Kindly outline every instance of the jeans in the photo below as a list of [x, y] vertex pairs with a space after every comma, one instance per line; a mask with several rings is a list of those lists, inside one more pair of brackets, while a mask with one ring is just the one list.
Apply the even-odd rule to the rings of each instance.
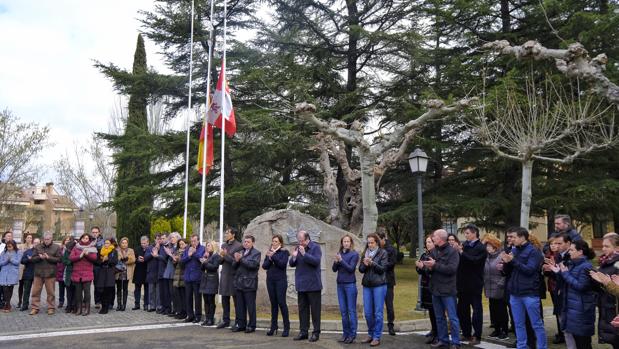
[[358, 292], [357, 290], [356, 283], [337, 283], [337, 291], [339, 307], [342, 318], [343, 336], [345, 338], [356, 338], [358, 321], [357, 317], [356, 306]]
[[271, 329], [278, 329], [278, 310], [281, 310], [284, 328], [290, 330], [289, 311], [286, 302], [287, 279], [275, 280], [267, 278], [266, 284], [270, 302], [271, 308]]
[[438, 339], [442, 344], [449, 345], [450, 343], [448, 332], [447, 322], [445, 318], [445, 313], [446, 311], [449, 318], [451, 334], [451, 344], [460, 346], [460, 326], [456, 308], [456, 296], [438, 296], [432, 295], [432, 301], [436, 318], [438, 337]]
[[364, 313], [368, 329], [368, 335], [375, 340], [380, 340], [382, 335], [383, 325], [383, 311], [385, 299], [387, 292], [387, 284], [374, 287], [363, 287], [363, 293]]
[[[468, 337], [472, 337], [472, 327], [474, 330], [474, 337], [481, 340], [483, 323], [483, 309], [482, 305], [481, 294], [462, 293], [458, 295], [458, 303], [457, 308], [463, 336]], [[473, 311], [471, 318], [471, 307]]]
[[543, 320], [540, 311], [540, 298], [533, 296], [518, 296], [510, 295], [510, 302], [514, 318], [517, 342], [517, 349], [527, 349], [527, 343], [526, 318], [528, 314], [530, 320], [537, 339], [537, 349], [547, 349], [546, 337]]

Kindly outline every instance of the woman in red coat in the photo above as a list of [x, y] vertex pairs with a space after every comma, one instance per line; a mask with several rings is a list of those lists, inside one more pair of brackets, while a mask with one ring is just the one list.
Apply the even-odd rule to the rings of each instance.
[[69, 258], [73, 265], [73, 269], [71, 277], [71, 281], [75, 284], [75, 303], [78, 308], [76, 315], [82, 315], [87, 316], [90, 312], [90, 287], [93, 280], [93, 264], [97, 259], [97, 251], [95, 243], [89, 234], [85, 233], [80, 237], [79, 242], [73, 249]]

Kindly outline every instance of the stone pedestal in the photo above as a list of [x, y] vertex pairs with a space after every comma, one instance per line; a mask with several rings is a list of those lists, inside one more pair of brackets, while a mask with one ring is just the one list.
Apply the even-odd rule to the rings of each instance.
[[[355, 248], [359, 253], [362, 249], [362, 241], [346, 231], [330, 225], [311, 216], [292, 210], [278, 210], [265, 213], [251, 221], [244, 233], [246, 235], [253, 235], [256, 239], [255, 246], [262, 254], [262, 263], [270, 247], [272, 236], [278, 234], [282, 235], [284, 239], [284, 248], [292, 252], [297, 245], [296, 233], [300, 230], [305, 230], [310, 234], [311, 240], [319, 244], [322, 250], [321, 273], [323, 287], [322, 294], [322, 306], [329, 308], [337, 308], [338, 304], [336, 285], [336, 274], [331, 269], [335, 256], [339, 250], [341, 237], [348, 234], [353, 237]], [[266, 271], [261, 268], [259, 275], [259, 286], [257, 296], [257, 305], [262, 308], [268, 308], [270, 304], [266, 287]], [[288, 278], [287, 302], [289, 306], [297, 306], [297, 296], [295, 286], [294, 268], [288, 267]], [[357, 273], [357, 284], [359, 291], [357, 304], [362, 305], [361, 274]]]

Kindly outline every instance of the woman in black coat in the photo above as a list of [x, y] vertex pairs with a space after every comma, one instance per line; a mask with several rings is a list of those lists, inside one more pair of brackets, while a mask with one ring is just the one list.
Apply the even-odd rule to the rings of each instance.
[[287, 278], [286, 272], [289, 256], [289, 251], [283, 248], [283, 237], [279, 234], [272, 236], [272, 242], [271, 247], [266, 254], [262, 266], [267, 272], [266, 284], [271, 306], [271, 326], [266, 335], [271, 336], [277, 333], [278, 325], [278, 308], [281, 310], [284, 328], [282, 333], [282, 337], [288, 337], [290, 328], [289, 314], [286, 302]]
[[118, 262], [118, 256], [116, 251], [117, 245], [114, 238], [105, 239], [104, 245], [99, 252], [99, 256], [96, 263], [100, 268], [100, 272], [96, 275], [95, 284], [96, 289], [102, 294], [102, 306], [98, 314], [107, 314], [109, 309], [113, 303], [115, 292], [115, 281], [116, 265]]
[[[598, 339], [600, 344], [609, 344], [613, 346], [613, 349], [619, 349], [619, 337], [618, 330], [610, 324], [617, 315], [617, 297], [607, 292], [602, 288], [598, 288], [598, 306], [599, 310], [598, 331]], [[599, 272], [610, 276], [619, 274], [619, 253], [616, 252], [619, 245], [619, 235], [613, 235], [609, 234], [603, 239], [602, 254], [599, 260]]]
[[431, 323], [431, 331], [425, 336], [427, 337], [426, 344], [431, 344], [437, 342], [437, 330], [436, 319], [432, 302], [432, 294], [429, 287], [430, 279], [431, 275], [428, 270], [423, 264], [423, 262], [429, 259], [431, 251], [435, 248], [431, 236], [427, 236], [425, 242], [425, 250], [427, 251], [422, 254], [416, 263], [416, 268], [417, 272], [421, 278], [421, 284], [422, 288], [421, 293], [422, 308], [428, 310]]
[[204, 326], [214, 326], [214, 317], [216, 308], [215, 297], [218, 291], [219, 285], [219, 276], [218, 271], [221, 260], [221, 256], [216, 252], [216, 242], [212, 241], [206, 244], [204, 257], [200, 258], [201, 266], [203, 273], [201, 277], [200, 287], [199, 291], [203, 296], [205, 307], [205, 319], [201, 325]]

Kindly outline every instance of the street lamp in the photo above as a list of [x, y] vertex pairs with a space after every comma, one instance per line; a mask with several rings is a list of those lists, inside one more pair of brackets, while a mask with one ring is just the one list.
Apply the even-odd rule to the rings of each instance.
[[[416, 148], [409, 156], [409, 162], [412, 173], [417, 175], [417, 193], [418, 215], [418, 249], [417, 258], [420, 258], [424, 244], [423, 223], [422, 191], [422, 184], [423, 174], [426, 172], [429, 158], [423, 150]], [[418, 281], [418, 301], [415, 310], [419, 311], [423, 310], [422, 305], [422, 292], [421, 275]], [[411, 247], [413, 240], [411, 236]]]

